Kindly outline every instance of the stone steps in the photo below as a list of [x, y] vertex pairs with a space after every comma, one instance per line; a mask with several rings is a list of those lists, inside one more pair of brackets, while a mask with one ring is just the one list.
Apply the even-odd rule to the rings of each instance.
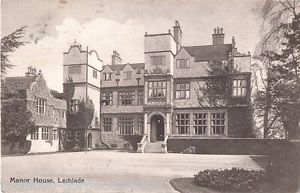
[[161, 141], [156, 141], [158, 142], [147, 142], [147, 144], [145, 146], [144, 153], [166, 153], [164, 147], [163, 149], [162, 144], [165, 142]]

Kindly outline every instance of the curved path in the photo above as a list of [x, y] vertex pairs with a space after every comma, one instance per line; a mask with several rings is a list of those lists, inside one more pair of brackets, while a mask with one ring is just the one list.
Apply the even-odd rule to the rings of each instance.
[[[261, 169], [249, 156], [243, 155], [203, 155], [181, 154], [142, 154], [111, 151], [92, 151], [88, 152], [61, 153], [10, 157], [2, 157], [2, 188], [3, 192], [12, 193], [23, 192], [50, 193], [68, 192], [77, 193], [81, 192], [98, 193], [129, 193], [133, 192], [138, 193], [148, 192], [155, 193], [173, 193], [178, 192], [173, 189], [169, 183], [170, 179], [180, 177], [191, 177], [199, 171], [204, 169], [213, 168], [226, 168], [237, 167], [249, 169]], [[58, 176], [60, 180], [68, 178], [82, 178], [86, 182], [77, 184], [73, 183], [58, 183]], [[54, 183], [44, 183], [46, 184], [33, 183], [33, 178], [45, 178], [52, 179]], [[10, 182], [13, 177], [15, 182], [17, 178], [29, 179], [30, 183], [22, 183]]]

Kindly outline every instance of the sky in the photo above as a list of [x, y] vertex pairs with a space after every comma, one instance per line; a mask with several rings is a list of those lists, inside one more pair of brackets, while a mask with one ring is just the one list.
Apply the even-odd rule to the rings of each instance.
[[24, 38], [28, 43], [12, 54], [9, 60], [16, 66], [8, 71], [7, 76], [23, 76], [28, 66], [32, 66], [42, 71], [49, 87], [55, 90], [62, 91], [63, 73], [63, 54], [75, 40], [83, 46], [97, 51], [104, 64], [110, 64], [112, 51], [117, 50], [120, 54], [124, 63], [137, 62], [144, 62], [144, 33], [166, 33], [174, 24], [175, 20], [179, 21], [183, 34], [183, 45], [187, 46], [212, 44], [212, 30], [218, 26], [224, 28], [225, 38], [225, 43], [231, 43], [232, 35], [236, 39], [238, 51], [245, 53], [249, 51], [252, 53], [260, 37], [260, 19], [257, 13], [263, 4], [265, 0], [1, 0], [1, 33], [2, 37], [23, 26], [27, 26]]

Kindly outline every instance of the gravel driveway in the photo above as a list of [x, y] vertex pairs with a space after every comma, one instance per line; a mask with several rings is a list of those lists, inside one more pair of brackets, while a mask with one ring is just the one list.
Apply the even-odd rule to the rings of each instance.
[[[178, 177], [191, 177], [200, 170], [211, 168], [224, 168], [239, 167], [249, 169], [261, 169], [249, 156], [243, 155], [203, 155], [181, 154], [142, 154], [112, 151], [90, 151], [88, 152], [63, 153], [10, 157], [2, 157], [2, 190], [7, 193], [28, 192], [44, 193], [48, 192], [85, 193], [114, 193], [129, 192], [141, 193], [145, 192], [162, 193], [168, 193], [177, 192], [169, 184], [170, 179]], [[68, 178], [75, 180], [82, 183], [58, 183], [61, 182], [68, 182]], [[44, 180], [48, 182], [44, 183], [36, 183]], [[35, 183], [33, 182], [35, 177]]]

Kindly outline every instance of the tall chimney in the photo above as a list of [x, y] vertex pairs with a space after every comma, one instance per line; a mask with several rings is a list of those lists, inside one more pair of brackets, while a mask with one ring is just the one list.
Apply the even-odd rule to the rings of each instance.
[[115, 50], [113, 50], [112, 59], [111, 65], [112, 63], [112, 65], [121, 64], [122, 62], [122, 60], [119, 53]]
[[235, 56], [237, 52], [236, 43], [235, 39], [236, 38], [232, 37], [232, 55]]
[[218, 27], [214, 29], [214, 33], [212, 35], [213, 45], [217, 45], [224, 44], [224, 40], [225, 34], [223, 32], [223, 28], [220, 28]]
[[173, 27], [174, 33], [174, 38], [176, 42], [176, 45], [177, 53], [181, 47], [182, 43], [182, 33], [180, 25], [178, 21], [176, 19], [175, 24]]

